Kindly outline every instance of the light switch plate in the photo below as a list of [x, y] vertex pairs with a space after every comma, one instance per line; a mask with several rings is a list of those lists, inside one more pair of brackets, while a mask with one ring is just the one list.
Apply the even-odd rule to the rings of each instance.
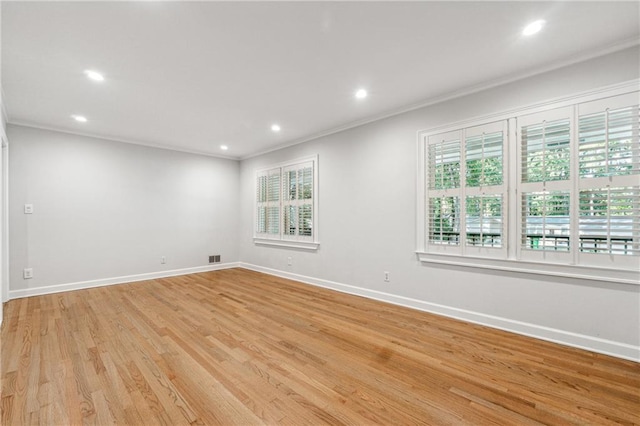
[[27, 214], [32, 214], [33, 212], [33, 204], [25, 204], [24, 207], [24, 213]]

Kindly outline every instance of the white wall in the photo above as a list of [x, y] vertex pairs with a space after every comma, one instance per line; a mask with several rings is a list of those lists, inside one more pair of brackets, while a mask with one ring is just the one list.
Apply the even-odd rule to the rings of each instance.
[[[342, 290], [412, 306], [620, 356], [640, 359], [640, 286], [421, 264], [415, 257], [417, 131], [575, 93], [640, 77], [638, 49], [628, 50], [376, 122], [271, 153], [238, 162], [11, 125], [7, 129], [10, 145], [10, 297], [67, 289], [69, 285], [146, 274], [159, 274], [207, 266], [207, 255], [220, 253], [224, 262], [242, 261], [247, 266]], [[320, 250], [311, 252], [256, 246], [252, 242], [255, 170], [273, 163], [319, 154]], [[26, 266], [34, 269], [34, 279], [23, 280], [22, 271]], [[34, 203], [34, 215], [23, 215], [24, 203]], [[384, 283], [382, 271], [391, 272], [391, 283]], [[166, 256], [168, 262], [161, 266], [159, 257]], [[287, 257], [293, 257], [293, 265], [287, 267]]]
[[[417, 110], [291, 147], [242, 161], [241, 168], [241, 260], [262, 270], [293, 277], [313, 283], [416, 307], [620, 356], [640, 359], [640, 286], [503, 272], [420, 264], [416, 258], [416, 132], [422, 130], [638, 78], [638, 48], [633, 48], [457, 99]], [[317, 253], [253, 245], [252, 238], [255, 170], [270, 164], [314, 154], [319, 154], [319, 238], [321, 245]], [[383, 282], [383, 271], [390, 271], [391, 283]], [[293, 257], [293, 266], [287, 266], [287, 257]], [[375, 95], [367, 101], [375, 102]]]
[[[57, 286], [82, 282], [197, 267], [208, 266], [208, 255], [221, 254], [223, 263], [236, 262], [238, 258], [237, 229], [237, 210], [239, 203], [239, 163], [235, 161], [152, 148], [19, 126], [8, 125], [8, 134], [11, 141], [10, 162], [10, 296], [15, 297], [49, 291]], [[33, 279], [22, 279], [23, 268], [34, 268]], [[23, 213], [24, 203], [34, 204], [34, 213], [29, 215]], [[166, 257], [166, 264], [160, 264], [161, 255]]]

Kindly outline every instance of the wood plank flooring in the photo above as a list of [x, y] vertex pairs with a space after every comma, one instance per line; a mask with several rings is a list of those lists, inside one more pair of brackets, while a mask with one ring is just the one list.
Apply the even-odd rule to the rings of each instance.
[[517, 424], [640, 424], [640, 364], [562, 346], [396, 306], [317, 288], [239, 268], [206, 273], [13, 300], [6, 304], [1, 336], [2, 425], [44, 424], [49, 425], [110, 424], [150, 425], [169, 424], [243, 425], [260, 424], [306, 425]]

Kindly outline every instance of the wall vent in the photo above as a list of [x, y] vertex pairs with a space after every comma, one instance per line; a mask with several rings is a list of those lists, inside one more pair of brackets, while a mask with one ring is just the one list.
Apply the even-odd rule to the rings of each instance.
[[220, 263], [221, 261], [221, 256], [219, 255], [212, 255], [210, 256], [209, 257], [209, 263]]

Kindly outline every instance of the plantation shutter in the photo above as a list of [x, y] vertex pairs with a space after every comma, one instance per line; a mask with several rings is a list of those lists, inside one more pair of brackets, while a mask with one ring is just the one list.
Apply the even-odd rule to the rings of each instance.
[[298, 171], [299, 188], [298, 199], [300, 200], [301, 204], [299, 208], [299, 235], [305, 237], [313, 237], [313, 190], [314, 185], [313, 180], [314, 174], [313, 167], [313, 163], [303, 164]]
[[317, 155], [284, 163], [276, 167], [256, 171], [256, 205], [254, 237], [254, 243], [259, 244], [290, 247], [314, 250], [318, 248], [317, 197]]
[[460, 197], [441, 196], [439, 197], [429, 197], [429, 217], [428, 221], [429, 231], [429, 243], [436, 244], [459, 245], [460, 241]]
[[271, 235], [279, 235], [280, 231], [280, 211], [279, 207], [280, 169], [274, 169], [268, 172], [267, 189], [267, 233]]
[[449, 140], [445, 139], [446, 135], [443, 135], [443, 139], [429, 144], [428, 154], [429, 158], [429, 189], [436, 190], [454, 189], [460, 187], [460, 172], [461, 158], [460, 139], [458, 134], [455, 139]]
[[[612, 176], [636, 175], [640, 173], [640, 148], [638, 144], [638, 104], [616, 108], [609, 108], [593, 113], [581, 114], [579, 118], [579, 169], [581, 178], [590, 178]], [[621, 100], [617, 99], [613, 102]]]
[[483, 131], [480, 135], [467, 134], [465, 144], [466, 178], [466, 183], [467, 187], [493, 186], [503, 184], [503, 155], [504, 133], [501, 129], [500, 131], [487, 134]]
[[640, 153], [638, 92], [581, 104], [578, 108], [579, 183], [579, 194], [578, 223], [580, 238], [580, 253], [581, 259], [594, 265], [602, 266], [621, 265], [619, 266], [637, 265], [640, 252]]
[[477, 246], [499, 248], [503, 246], [503, 231], [504, 223], [503, 194], [498, 195], [466, 196], [465, 200], [466, 210], [466, 244], [469, 246]]
[[569, 179], [570, 159], [570, 118], [548, 121], [546, 120], [521, 127], [522, 171], [522, 182], [542, 182]]
[[260, 172], [257, 174], [256, 196], [256, 235], [265, 238], [279, 238], [280, 232], [280, 167]]
[[554, 251], [570, 251], [570, 238], [569, 234], [570, 224], [570, 191], [543, 191], [541, 192], [526, 192], [522, 194], [522, 209], [523, 215], [521, 234], [523, 249]]
[[422, 181], [418, 183], [418, 254], [421, 261], [528, 270], [539, 268], [544, 273], [636, 283], [640, 264], [640, 92], [635, 84], [626, 84], [544, 104], [532, 105], [515, 112], [495, 115], [505, 120], [486, 123], [475, 121], [479, 125], [440, 133], [420, 132], [420, 169]]
[[[460, 239], [461, 189], [461, 149], [462, 131], [456, 131], [432, 136], [428, 138], [426, 154], [428, 171], [427, 175], [429, 194], [426, 200], [427, 222], [427, 246], [440, 251], [459, 252]], [[448, 248], [444, 246], [456, 246]]]
[[519, 149], [518, 153], [520, 198], [518, 205], [518, 214], [520, 237], [519, 252], [521, 259], [554, 262], [570, 262], [573, 248], [572, 234], [574, 225], [571, 220], [572, 198], [571, 142], [573, 134], [572, 126], [573, 108], [567, 107], [519, 117], [517, 121]]
[[464, 160], [465, 182], [464, 192], [466, 253], [477, 255], [487, 252], [482, 250], [488, 248], [492, 250], [506, 247], [504, 237], [506, 188], [504, 174], [504, 164], [505, 142], [507, 130], [505, 121], [464, 129]]
[[313, 204], [314, 196], [314, 162], [305, 162], [285, 167], [283, 170], [283, 209], [284, 219], [283, 238], [290, 240], [313, 240], [313, 216], [314, 208]]
[[640, 230], [638, 218], [640, 214], [640, 188], [632, 187], [592, 189], [580, 191], [579, 208], [580, 252], [614, 255], [636, 255], [640, 254], [639, 240]]
[[268, 176], [266, 172], [258, 173], [257, 179], [256, 190], [257, 194], [256, 205], [257, 210], [256, 215], [256, 234], [266, 234], [267, 224], [267, 182]]

